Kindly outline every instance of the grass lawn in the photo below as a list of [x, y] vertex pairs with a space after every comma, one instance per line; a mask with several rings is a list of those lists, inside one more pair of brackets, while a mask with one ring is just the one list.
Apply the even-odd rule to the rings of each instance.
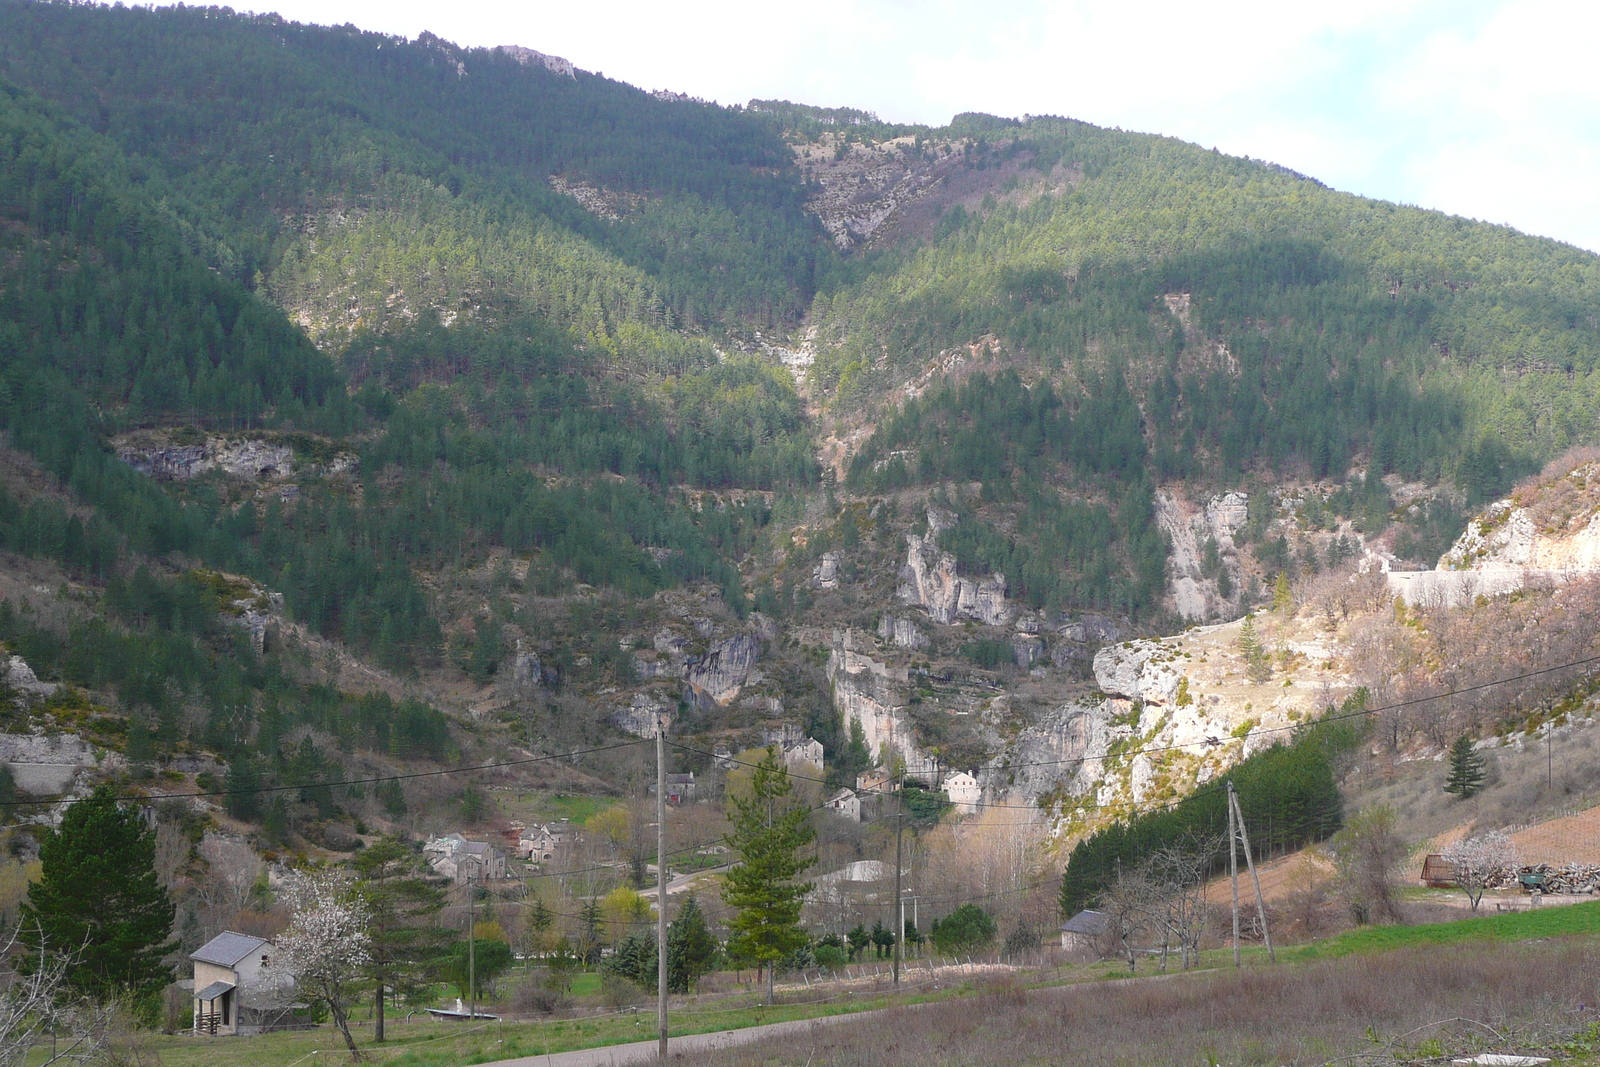
[[[592, 1018], [519, 1023], [482, 1022], [470, 1028], [458, 1022], [440, 1022], [429, 1017], [391, 1018], [388, 1027], [388, 1040], [381, 1046], [372, 1045], [370, 1024], [354, 1031], [366, 1059], [406, 1067], [443, 1067], [651, 1039], [655, 1036], [653, 1006], [645, 1005], [641, 1010]], [[144, 1047], [158, 1054], [164, 1067], [286, 1067], [298, 1061], [327, 1062], [331, 1056], [342, 1060], [346, 1054], [337, 1031], [326, 1026], [313, 1031], [232, 1038], [150, 1035]], [[766, 1006], [747, 1002], [720, 1008], [674, 1010], [670, 1033], [685, 1035], [799, 1019], [815, 1018], [889, 1006], [890, 998], [863, 996], [830, 1003]], [[901, 1004], [966, 995], [978, 991], [970, 986], [900, 999]], [[598, 989], [597, 975], [582, 975], [593, 980]]]
[[[372, 1045], [370, 1024], [363, 1015], [355, 1036], [365, 1055], [373, 1061], [405, 1067], [444, 1067], [651, 1039], [654, 1035], [653, 1005], [647, 1003], [638, 1010], [588, 1018], [527, 1022], [484, 1023], [471, 1027], [418, 1015], [390, 1017], [389, 1039], [382, 1047]], [[1316, 943], [1280, 948], [1278, 956], [1283, 963], [1307, 962], [1417, 947], [1459, 943], [1520, 942], [1600, 932], [1600, 901], [1406, 927], [1375, 927], [1355, 930]], [[857, 1012], [891, 1005], [956, 999], [989, 991], [983, 979], [890, 998], [868, 991], [823, 1003], [762, 1006], [756, 994], [673, 1008], [671, 1034], [684, 1035]], [[152, 1035], [146, 1045], [166, 1067], [286, 1067], [302, 1061], [323, 1062], [344, 1055], [337, 1031], [324, 1027], [310, 1032], [275, 1034], [239, 1039]], [[1106, 961], [1067, 970], [1061, 977], [1068, 983], [1090, 983], [1129, 976], [1124, 964]], [[591, 998], [601, 992], [598, 973], [574, 975], [573, 994]], [[1204, 951], [1201, 967], [1231, 971], [1231, 948]], [[1243, 953], [1252, 970], [1266, 964], [1266, 950], [1251, 945]], [[1154, 959], [1142, 959], [1138, 975], [1156, 974]], [[1048, 970], [1033, 984], [1058, 984]]]
[[1328, 958], [1366, 952], [1378, 952], [1416, 945], [1439, 945], [1472, 941], [1517, 941], [1582, 934], [1600, 934], [1600, 900], [1580, 904], [1551, 906], [1510, 913], [1484, 915], [1450, 922], [1410, 926], [1386, 926], [1355, 929], [1325, 940], [1295, 947], [1279, 954], [1288, 959]]

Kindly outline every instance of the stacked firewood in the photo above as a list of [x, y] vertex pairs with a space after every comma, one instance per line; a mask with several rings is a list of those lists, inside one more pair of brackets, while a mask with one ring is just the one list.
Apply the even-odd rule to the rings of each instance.
[[1522, 875], [1542, 875], [1540, 888], [1544, 893], [1574, 894], [1591, 894], [1600, 892], [1600, 865], [1574, 863], [1562, 865], [1539, 863], [1502, 871], [1491, 883], [1491, 888], [1504, 889], [1529, 888], [1529, 882], [1523, 880]]

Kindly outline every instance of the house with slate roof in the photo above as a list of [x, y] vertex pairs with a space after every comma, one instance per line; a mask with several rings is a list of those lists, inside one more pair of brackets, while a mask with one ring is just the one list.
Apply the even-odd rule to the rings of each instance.
[[1082, 910], [1060, 927], [1061, 939], [1061, 947], [1065, 949], [1081, 945], [1091, 946], [1110, 929], [1110, 920], [1104, 913], [1092, 910]]
[[482, 884], [487, 881], [504, 879], [506, 875], [506, 858], [503, 852], [484, 842], [470, 841], [457, 833], [429, 841], [424, 847], [424, 854], [431, 868], [439, 875], [459, 885], [469, 883]]
[[243, 1035], [293, 1027], [292, 982], [269, 970], [274, 947], [269, 940], [226, 930], [206, 943], [190, 955], [194, 968], [194, 1033], [210, 1035]]

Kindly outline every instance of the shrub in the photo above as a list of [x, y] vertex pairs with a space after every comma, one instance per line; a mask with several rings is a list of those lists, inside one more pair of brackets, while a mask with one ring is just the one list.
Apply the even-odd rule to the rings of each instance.
[[993, 943], [997, 935], [995, 920], [979, 906], [970, 903], [963, 905], [932, 925], [931, 939], [940, 953], [948, 955], [979, 950]]

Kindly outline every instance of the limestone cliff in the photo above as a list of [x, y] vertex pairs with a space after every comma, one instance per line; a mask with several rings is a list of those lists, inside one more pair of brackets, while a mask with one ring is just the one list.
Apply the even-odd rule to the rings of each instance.
[[1389, 590], [1415, 605], [1461, 604], [1480, 596], [1496, 596], [1529, 586], [1558, 584], [1576, 576], [1600, 573], [1600, 463], [1589, 462], [1520, 492], [1518, 497], [1499, 500], [1478, 513], [1432, 571], [1389, 571]]
[[924, 608], [935, 622], [949, 624], [961, 619], [972, 619], [993, 626], [1004, 626], [1014, 618], [1014, 609], [1007, 600], [1007, 586], [1004, 574], [995, 573], [986, 578], [958, 577], [955, 556], [938, 549], [933, 536], [909, 534], [905, 537], [908, 548], [906, 564], [900, 570], [899, 600], [906, 604]]

